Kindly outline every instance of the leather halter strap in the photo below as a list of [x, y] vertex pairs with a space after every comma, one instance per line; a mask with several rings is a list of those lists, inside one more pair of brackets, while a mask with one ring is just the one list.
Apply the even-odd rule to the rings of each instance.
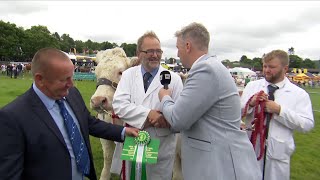
[[116, 90], [118, 83], [115, 82], [105, 78], [99, 78], [97, 82], [96, 88], [98, 88], [98, 86], [103, 85], [108, 85], [112, 87], [112, 88]]

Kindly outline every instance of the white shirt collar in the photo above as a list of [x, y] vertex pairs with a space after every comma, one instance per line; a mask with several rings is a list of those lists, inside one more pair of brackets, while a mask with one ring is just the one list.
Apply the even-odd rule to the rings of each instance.
[[[283, 80], [275, 84], [275, 85], [279, 87], [279, 89], [283, 88], [288, 80], [286, 76]], [[266, 86], [268, 86], [269, 84], [273, 84], [266, 81]]]
[[192, 66], [198, 62], [199, 62], [199, 61], [202, 57], [206, 55], [207, 54], [204, 54], [198, 58], [192, 65], [191, 67], [192, 69]]

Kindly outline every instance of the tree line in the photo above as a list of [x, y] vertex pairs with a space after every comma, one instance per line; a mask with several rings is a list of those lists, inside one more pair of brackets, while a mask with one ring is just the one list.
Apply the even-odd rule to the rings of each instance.
[[[37, 50], [44, 47], [53, 47], [61, 50], [67, 52], [71, 51], [87, 55], [95, 54], [97, 51], [119, 47], [123, 48], [128, 57], [136, 56], [136, 44], [131, 44], [123, 43], [119, 46], [113, 42], [106, 41], [99, 43], [89, 39], [84, 42], [80, 40], [74, 40], [70, 35], [65, 33], [60, 36], [58, 32], [51, 33], [46, 26], [39, 25], [37, 26], [33, 26], [29, 29], [25, 29], [21, 27], [17, 27], [16, 24], [0, 20], [0, 61], [31, 61], [31, 59]], [[261, 70], [262, 66], [261, 58], [257, 57], [250, 59], [244, 54], [239, 61], [231, 61], [227, 59], [221, 62], [226, 66], [233, 67], [237, 67], [239, 66]], [[290, 61], [290, 68], [317, 68], [316, 62], [309, 59], [310, 58], [303, 59], [294, 53], [294, 48], [292, 47], [288, 49]]]
[[51, 33], [46, 26], [39, 25], [37, 26], [33, 26], [29, 29], [25, 29], [21, 27], [17, 27], [16, 24], [11, 23], [0, 20], [0, 61], [18, 61], [22, 62], [26, 61], [30, 61], [37, 50], [46, 47], [51, 47], [59, 49], [66, 52], [70, 51], [80, 53], [85, 55], [89, 55], [94, 54], [98, 51], [118, 47], [122, 47], [126, 53], [128, 57], [135, 56], [137, 44], [132, 44], [122, 43], [120, 46], [114, 42], [110, 42], [106, 41], [99, 43], [93, 41], [89, 39], [84, 42], [80, 40], [74, 40], [70, 35], [65, 33], [60, 36], [58, 32]]
[[[292, 47], [288, 49], [289, 61], [289, 68], [301, 68], [314, 69], [318, 68], [317, 62], [319, 65], [319, 60], [312, 60], [308, 58], [304, 59], [295, 54], [294, 49], [293, 47]], [[257, 70], [261, 70], [262, 68], [262, 58], [258, 57], [256, 57], [252, 59], [249, 58], [245, 55], [243, 55], [240, 59], [239, 61], [235, 61], [231, 62], [230, 60], [223, 60], [222, 63], [226, 66], [231, 67], [229, 68], [236, 67], [245, 67]]]

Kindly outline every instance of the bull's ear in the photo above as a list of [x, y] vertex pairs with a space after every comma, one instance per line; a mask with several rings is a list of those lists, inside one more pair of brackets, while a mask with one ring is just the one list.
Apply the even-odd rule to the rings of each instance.
[[131, 57], [129, 60], [128, 58], [129, 62], [130, 63], [128, 63], [130, 67], [136, 66], [140, 65], [140, 61], [138, 57]]
[[117, 48], [113, 48], [112, 51], [113, 56], [116, 56], [126, 58], [127, 57], [125, 51], [124, 52], [123, 48], [115, 47]]

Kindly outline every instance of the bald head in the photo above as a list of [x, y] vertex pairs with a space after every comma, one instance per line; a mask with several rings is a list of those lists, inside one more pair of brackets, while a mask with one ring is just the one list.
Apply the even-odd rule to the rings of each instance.
[[36, 73], [41, 73], [45, 72], [50, 68], [53, 61], [71, 61], [67, 55], [63, 52], [57, 49], [53, 48], [44, 48], [37, 51], [32, 60], [31, 67], [31, 71], [33, 76], [35, 76]]

